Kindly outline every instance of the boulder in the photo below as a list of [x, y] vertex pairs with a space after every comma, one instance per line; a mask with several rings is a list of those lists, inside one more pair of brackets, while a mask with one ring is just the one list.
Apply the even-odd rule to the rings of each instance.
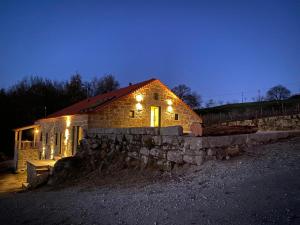
[[165, 159], [166, 157], [166, 152], [160, 149], [156, 148], [152, 148], [150, 151], [150, 155], [155, 156], [153, 157]]
[[183, 163], [183, 154], [182, 156], [181, 152], [177, 151], [168, 151], [167, 154], [167, 160], [173, 162], [180, 164]]
[[142, 147], [140, 150], [140, 154], [146, 156], [150, 155], [149, 154], [149, 149], [145, 147]]

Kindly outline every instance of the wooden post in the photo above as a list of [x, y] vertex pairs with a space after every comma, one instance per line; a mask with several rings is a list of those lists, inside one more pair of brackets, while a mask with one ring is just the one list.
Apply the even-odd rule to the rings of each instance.
[[22, 146], [22, 130], [21, 130], [17, 133], [19, 133], [18, 138], [18, 150], [20, 150]]
[[72, 152], [72, 156], [73, 156], [75, 155], [77, 150], [78, 134], [78, 126], [74, 126], [73, 129], [73, 136], [72, 141], [73, 141], [72, 145], [73, 147]]
[[15, 132], [15, 138], [14, 153], [14, 169], [16, 173], [18, 169], [18, 143], [19, 145], [18, 140], [18, 133], [20, 132], [16, 131]]
[[33, 146], [31, 147], [35, 148], [36, 147], [37, 139], [37, 134], [35, 129], [32, 131], [34, 132], [33, 139]]

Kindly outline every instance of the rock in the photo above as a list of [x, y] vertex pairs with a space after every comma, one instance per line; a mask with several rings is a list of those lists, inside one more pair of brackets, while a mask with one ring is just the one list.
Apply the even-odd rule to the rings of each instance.
[[149, 149], [145, 147], [142, 147], [140, 150], [140, 154], [146, 156], [150, 155], [149, 154]]
[[98, 143], [94, 143], [91, 145], [91, 149], [93, 149], [93, 150], [98, 148], [99, 146], [99, 144]]
[[189, 164], [198, 165], [202, 165], [204, 161], [204, 157], [206, 156], [202, 155], [184, 155], [183, 157], [183, 161]]
[[138, 153], [136, 152], [128, 152], [128, 156], [135, 159], [139, 159]]
[[189, 146], [189, 149], [194, 150], [199, 150], [203, 148], [203, 138], [201, 137], [189, 137], [185, 138], [185, 142], [184, 145], [187, 149]]
[[167, 153], [167, 160], [173, 162], [175, 162], [179, 164], [183, 163], [183, 157], [181, 153], [182, 152], [176, 151], [170, 151], [168, 152]]
[[210, 156], [215, 156], [216, 155], [216, 151], [210, 148], [210, 149], [207, 150], [207, 155]]
[[183, 130], [182, 126], [170, 126], [168, 127], [161, 127], [160, 130], [160, 135], [175, 136], [182, 136], [183, 134]]
[[[236, 146], [229, 147], [225, 149], [226, 156], [232, 156], [230, 157], [238, 156], [240, 154], [240, 150], [238, 145], [234, 145]], [[226, 158], [227, 160], [227, 157]]]
[[152, 139], [153, 137], [153, 141], [155, 145], [161, 145], [162, 143], [162, 136], [153, 136]]
[[147, 156], [143, 155], [141, 157], [141, 167], [144, 168], [147, 166], [149, 159]]
[[163, 151], [163, 150], [156, 148], [154, 148], [150, 150], [150, 155], [151, 155], [157, 158], [161, 158], [165, 159], [166, 157], [166, 152]]

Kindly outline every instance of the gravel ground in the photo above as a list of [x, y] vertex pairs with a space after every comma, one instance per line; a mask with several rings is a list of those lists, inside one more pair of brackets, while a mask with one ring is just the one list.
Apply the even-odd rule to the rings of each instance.
[[21, 193], [9, 194], [0, 197], [0, 224], [122, 224], [238, 224], [300, 224], [300, 138], [294, 138], [285, 141], [246, 149], [245, 154], [227, 161], [210, 161], [199, 167], [190, 167], [176, 168], [172, 173], [159, 175], [152, 171], [145, 171], [141, 172], [133, 171], [122, 172], [112, 178], [100, 178], [94, 174], [80, 182], [58, 188], [52, 188], [46, 187], [33, 191]]

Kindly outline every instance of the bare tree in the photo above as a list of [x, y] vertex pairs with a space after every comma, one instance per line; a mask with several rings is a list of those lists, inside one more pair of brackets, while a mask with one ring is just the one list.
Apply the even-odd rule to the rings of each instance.
[[281, 85], [277, 85], [269, 89], [266, 95], [266, 98], [269, 100], [275, 100], [277, 101], [286, 99], [291, 96], [291, 91], [285, 87]]
[[94, 95], [102, 94], [115, 90], [118, 88], [119, 88], [119, 83], [115, 78], [113, 75], [109, 74], [99, 78], [95, 77], [90, 83], [89, 85], [85, 85], [90, 89], [89, 92], [92, 93], [90, 94], [96, 96]]
[[173, 92], [187, 104], [192, 108], [197, 108], [201, 107], [202, 99], [200, 95], [198, 93], [194, 92], [191, 91], [191, 88], [183, 84], [179, 84], [181, 85], [175, 86], [172, 90]]
[[209, 99], [206, 103], [206, 108], [210, 108], [216, 106], [216, 102], [212, 99]]

